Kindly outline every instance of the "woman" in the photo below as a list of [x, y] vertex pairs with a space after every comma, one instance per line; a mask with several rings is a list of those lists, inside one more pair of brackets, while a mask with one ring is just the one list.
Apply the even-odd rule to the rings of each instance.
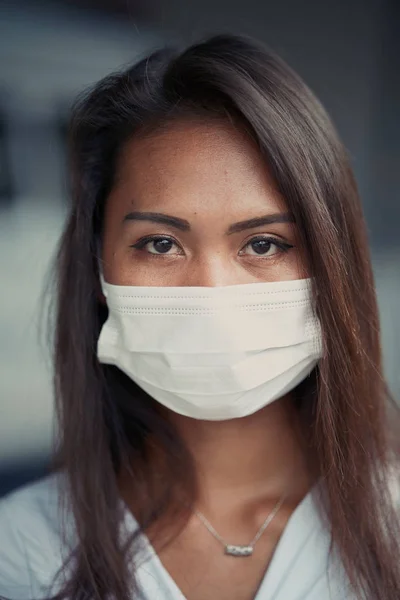
[[361, 206], [347, 156], [323, 108], [300, 79], [280, 60], [247, 38], [222, 35], [191, 46], [182, 53], [158, 51], [127, 70], [104, 79], [77, 104], [71, 126], [71, 171], [73, 202], [58, 256], [58, 300], [55, 354], [55, 385], [60, 428], [57, 473], [6, 498], [1, 506], [0, 594], [7, 598], [143, 599], [315, 600], [357, 598], [392, 600], [400, 597], [399, 531], [389, 474], [396, 456], [390, 433], [400, 431], [395, 409], [387, 420], [389, 400], [382, 374], [376, 302]]

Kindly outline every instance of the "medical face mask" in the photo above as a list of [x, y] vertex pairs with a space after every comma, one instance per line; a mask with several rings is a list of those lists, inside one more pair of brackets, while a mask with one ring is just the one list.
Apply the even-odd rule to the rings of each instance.
[[289, 392], [309, 374], [321, 356], [321, 335], [319, 323], [314, 315], [310, 279], [303, 280], [235, 285], [224, 287], [159, 287], [115, 286], [102, 281], [103, 292], [110, 312], [98, 339], [98, 357], [100, 362], [116, 366], [161, 404], [178, 413], [192, 418], [208, 420], [223, 420], [250, 415]]

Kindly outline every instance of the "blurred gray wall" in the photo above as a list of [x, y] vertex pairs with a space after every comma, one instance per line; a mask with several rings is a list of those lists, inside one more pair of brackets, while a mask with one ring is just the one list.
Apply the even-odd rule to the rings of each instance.
[[139, 2], [118, 3], [127, 10], [119, 15], [107, 13], [107, 1], [99, 2], [104, 10], [83, 10], [78, 2], [39, 3], [17, 1], [0, 3], [0, 273], [0, 470], [45, 460], [50, 448], [52, 425], [51, 371], [45, 349], [38, 341], [39, 310], [44, 301], [40, 294], [62, 225], [65, 211], [64, 150], [63, 132], [69, 105], [75, 94], [110, 71], [137, 58], [149, 49], [167, 41], [190, 42], [203, 35], [224, 31], [233, 31], [257, 36], [278, 52], [300, 73], [326, 106], [350, 152], [362, 195], [370, 232], [382, 324], [386, 373], [394, 393], [400, 398], [399, 358], [400, 354], [400, 321], [397, 313], [400, 291], [400, 228], [399, 175], [400, 104], [399, 83], [400, 63], [399, 4], [396, 0], [304, 0], [261, 1], [193, 0], [189, 3], [176, 0], [147, 0], [135, 17]]

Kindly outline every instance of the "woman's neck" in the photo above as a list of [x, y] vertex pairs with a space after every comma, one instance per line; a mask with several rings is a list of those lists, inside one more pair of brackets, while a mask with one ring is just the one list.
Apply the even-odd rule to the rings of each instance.
[[168, 416], [193, 456], [197, 471], [198, 481], [198, 502], [200, 506], [212, 509], [214, 504], [222, 504], [226, 507], [254, 501], [258, 498], [274, 498], [286, 493], [292, 496], [302, 497], [312, 484], [305, 449], [298, 422], [297, 412], [290, 397], [285, 397], [271, 404], [254, 414], [247, 417], [223, 421], [200, 421], [169, 412]]
[[[209, 518], [219, 522], [222, 515], [234, 516], [246, 514], [263, 516], [282, 496], [286, 497], [285, 506], [293, 510], [310, 489], [315, 480], [310, 467], [310, 461], [298, 419], [298, 414], [290, 397], [284, 397], [250, 416], [226, 421], [201, 421], [182, 416], [170, 411], [165, 412], [166, 417], [173, 425], [192, 456], [195, 465], [196, 489], [195, 507], [205, 513]], [[152, 444], [153, 479], [143, 472], [141, 486], [136, 464], [133, 470], [128, 466], [123, 467], [118, 476], [118, 485], [121, 495], [139, 522], [146, 523], [150, 504], [158, 494], [165, 494], [164, 479], [156, 476], [159, 471], [156, 465], [163, 469], [164, 457], [157, 445]], [[182, 474], [182, 478], [174, 492], [169, 485], [168, 493], [176, 496], [176, 503], [172, 502], [161, 519], [151, 525], [148, 535], [157, 537], [161, 531], [161, 539], [167, 539], [178, 531], [181, 523], [182, 510], [186, 505], [185, 490], [181, 487], [186, 474]], [[157, 487], [161, 481], [161, 489]]]

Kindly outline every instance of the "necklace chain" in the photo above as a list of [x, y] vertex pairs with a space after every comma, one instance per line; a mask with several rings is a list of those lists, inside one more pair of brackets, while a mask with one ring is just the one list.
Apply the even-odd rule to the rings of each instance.
[[276, 504], [263, 523], [250, 543], [247, 546], [230, 544], [219, 534], [208, 520], [199, 510], [195, 510], [196, 515], [207, 529], [213, 536], [216, 539], [225, 547], [225, 553], [234, 556], [249, 556], [253, 553], [254, 547], [265, 531], [281, 507], [286, 497], [285, 493]]

